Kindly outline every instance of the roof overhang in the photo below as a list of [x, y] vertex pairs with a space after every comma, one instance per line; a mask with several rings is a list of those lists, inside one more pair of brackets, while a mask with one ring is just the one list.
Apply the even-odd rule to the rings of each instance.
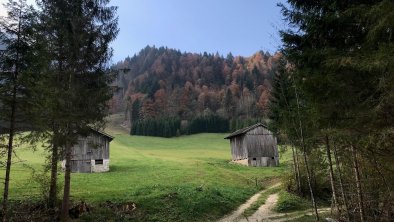
[[266, 129], [269, 128], [265, 125], [261, 123], [257, 123], [257, 124], [243, 128], [236, 131], [232, 133], [228, 136], [223, 139], [230, 139], [237, 136], [245, 134], [251, 130], [256, 129], [254, 128], [261, 127], [259, 126], [266, 128]]
[[111, 141], [115, 138], [114, 137], [104, 132], [97, 130], [93, 128], [91, 128], [91, 130], [99, 134], [100, 134], [105, 137], [109, 139], [109, 141]]

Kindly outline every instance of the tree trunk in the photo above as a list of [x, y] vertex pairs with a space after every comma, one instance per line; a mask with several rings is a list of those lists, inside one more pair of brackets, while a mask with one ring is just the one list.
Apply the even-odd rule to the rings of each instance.
[[[6, 174], [5, 176], [3, 196], [3, 207], [2, 211], [3, 215], [3, 222], [8, 221], [8, 202], [9, 186], [11, 166], [12, 162], [13, 144], [15, 132], [15, 117], [16, 111], [17, 89], [17, 82], [19, 71], [19, 50], [17, 50], [16, 57], [15, 69], [13, 73], [14, 74], [13, 79], [12, 97], [11, 104], [10, 123], [8, 143], [7, 152]], [[19, 11], [19, 18], [17, 38], [17, 46], [20, 46], [21, 24], [22, 12], [22, 8]]]
[[291, 146], [292, 151], [293, 163], [294, 177], [296, 185], [297, 192], [299, 190], [298, 183], [298, 177], [296, 167], [296, 162], [294, 148], [295, 147]]
[[317, 210], [317, 206], [314, 197], [314, 195], [311, 182], [311, 177], [310, 173], [309, 166], [307, 158], [306, 150], [307, 149], [303, 148], [303, 153], [304, 159], [307, 175], [308, 184], [310, 192], [311, 197], [311, 201], [315, 212], [316, 221], [319, 221], [319, 215]]
[[353, 162], [355, 176], [356, 182], [357, 195], [359, 208], [360, 208], [359, 215], [360, 213], [360, 221], [363, 222], [365, 221], [364, 214], [363, 195], [362, 191], [360, 175], [358, 161], [356, 152], [353, 145], [350, 145], [351, 149]]
[[12, 161], [13, 145], [15, 130], [15, 124], [16, 98], [16, 86], [15, 84], [13, 91], [13, 98], [11, 110], [10, 123], [9, 136], [8, 140], [7, 155], [6, 172], [4, 185], [3, 198], [3, 207], [2, 211], [3, 215], [3, 222], [9, 221], [8, 220], [8, 198], [9, 190], [10, 174]]
[[335, 206], [333, 207], [336, 207], [339, 214], [341, 214], [341, 212], [337, 201], [337, 197], [335, 185], [335, 181], [333, 169], [332, 164], [331, 154], [329, 140], [328, 136], [327, 134], [325, 138], [326, 146], [327, 158], [329, 166], [330, 184], [331, 182], [332, 194], [333, 202]]
[[389, 183], [386, 178], [384, 174], [382, 173], [380, 164], [378, 162], [376, 159], [376, 158], [375, 154], [371, 154], [373, 162], [374, 167], [379, 174], [382, 179], [387, 191], [386, 192], [386, 201], [384, 201], [380, 209], [382, 212], [386, 211], [387, 218], [383, 218], [384, 213], [383, 215], [382, 213], [380, 220], [388, 220], [388, 218], [390, 218], [392, 207], [391, 209], [390, 204], [392, 201], [391, 193], [392, 193]]
[[301, 194], [301, 190], [300, 175], [298, 163], [298, 158], [297, 158], [295, 149], [294, 145], [291, 145], [293, 158], [294, 166], [294, 171], [297, 189], [298, 194]]
[[57, 142], [55, 141], [57, 136], [55, 135], [56, 133], [55, 131], [54, 133], [52, 145], [51, 164], [51, 173], [50, 186], [48, 202], [48, 207], [53, 210], [56, 206], [57, 198], [57, 181], [58, 165], [59, 155]]
[[71, 147], [68, 142], [65, 147], [65, 157], [66, 161], [65, 166], [65, 173], [64, 188], [63, 199], [62, 204], [61, 215], [60, 217], [62, 222], [70, 221], [69, 212], [69, 202], [70, 196], [71, 176]]
[[336, 166], [338, 173], [339, 184], [340, 186], [342, 199], [345, 206], [346, 216], [347, 222], [350, 222], [350, 213], [349, 211], [347, 199], [345, 195], [343, 184], [342, 175], [339, 159], [337, 153], [336, 147], [335, 146], [333, 147], [335, 162], [336, 160]]
[[300, 196], [302, 193], [301, 177], [300, 169], [300, 166], [299, 161], [300, 161], [298, 157], [299, 156], [297, 150], [297, 148], [294, 148], [295, 152], [295, 157], [297, 165], [296, 166], [298, 178], [298, 179], [297, 183], [298, 181], [299, 192]]
[[309, 189], [310, 190], [311, 200], [315, 213], [315, 217], [316, 221], [319, 221], [319, 215], [317, 210], [317, 206], [314, 197], [314, 195], [311, 183], [311, 176], [308, 163], [307, 157], [305, 140], [303, 132], [303, 126], [300, 114], [300, 104], [297, 90], [296, 85], [294, 85], [294, 89], [296, 98], [297, 106], [297, 110], [299, 126], [301, 140], [305, 165], [307, 173], [307, 177]]

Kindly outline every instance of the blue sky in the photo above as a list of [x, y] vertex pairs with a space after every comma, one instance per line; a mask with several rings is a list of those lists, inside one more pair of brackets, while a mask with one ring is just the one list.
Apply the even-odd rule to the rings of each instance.
[[249, 56], [260, 50], [275, 52], [281, 43], [278, 34], [278, 29], [283, 29], [283, 23], [281, 19], [280, 10], [276, 5], [279, 0], [112, 0], [110, 4], [118, 6], [119, 24], [120, 32], [117, 39], [112, 45], [114, 52], [113, 62], [119, 61], [130, 55], [134, 55], [147, 45], [166, 46], [188, 52], [205, 52], [212, 53], [219, 52], [219, 54], [226, 55], [230, 52], [235, 55]]
[[[127, 57], [136, 54], [147, 45], [164, 46], [181, 50], [183, 52], [203, 52], [218, 53], [225, 56], [230, 52], [235, 55], [249, 56], [260, 50], [275, 52], [280, 45], [280, 39], [278, 35], [278, 30], [284, 28], [280, 13], [280, 9], [276, 6], [278, 1], [285, 0], [112, 0], [110, 4], [118, 6], [119, 26], [120, 32], [117, 38], [112, 44], [115, 53], [111, 62], [115, 63]], [[0, 5], [0, 15], [4, 14], [4, 9]], [[31, 4], [35, 2], [34, 0], [26, 0]], [[0, 4], [6, 2], [6, 0], [0, 0]]]

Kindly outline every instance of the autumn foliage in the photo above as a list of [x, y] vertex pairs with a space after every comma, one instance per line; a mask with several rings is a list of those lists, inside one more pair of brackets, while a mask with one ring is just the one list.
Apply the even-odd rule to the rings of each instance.
[[264, 117], [267, 112], [267, 105], [270, 94], [272, 81], [280, 54], [270, 55], [269, 53], [259, 52], [247, 58], [230, 54], [225, 57], [215, 54], [182, 53], [176, 50], [162, 47], [158, 48], [147, 46], [136, 55], [116, 64], [113, 68], [119, 70], [127, 70], [127, 72], [120, 72], [115, 83], [120, 90], [114, 96], [112, 104], [112, 112], [126, 111], [131, 127], [139, 121], [146, 121], [150, 119], [161, 119], [169, 117], [174, 117], [189, 124], [198, 117], [220, 118], [228, 121], [228, 127], [231, 120], [248, 121], [252, 119]]

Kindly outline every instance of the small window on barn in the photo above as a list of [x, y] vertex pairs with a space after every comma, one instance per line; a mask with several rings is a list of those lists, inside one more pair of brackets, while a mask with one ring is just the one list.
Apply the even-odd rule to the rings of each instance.
[[256, 160], [256, 158], [253, 158], [253, 160]]
[[103, 164], [103, 159], [96, 159], [95, 162], [96, 166], [98, 164]]
[[272, 157], [270, 158], [273, 160], [276, 158]]

